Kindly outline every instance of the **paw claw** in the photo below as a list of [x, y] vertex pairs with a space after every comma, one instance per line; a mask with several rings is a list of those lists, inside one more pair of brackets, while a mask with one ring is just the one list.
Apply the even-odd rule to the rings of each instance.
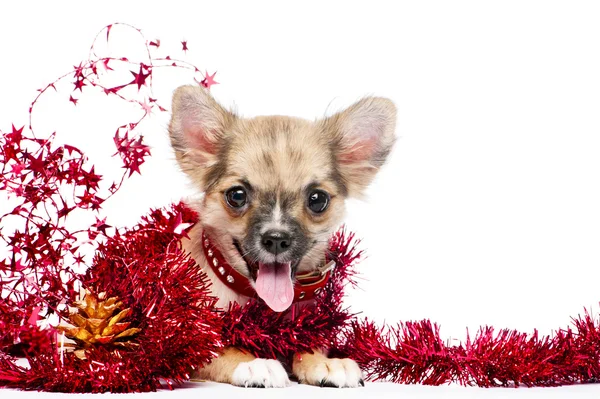
[[249, 384], [251, 385], [247, 385], [244, 387], [249, 388], [265, 388], [265, 385], [263, 384]]
[[324, 380], [323, 379], [320, 383], [320, 387], [333, 388], [339, 388], [339, 386], [331, 382]]
[[365, 386], [365, 383], [363, 379], [361, 378], [359, 381], [359, 385], [363, 387]]

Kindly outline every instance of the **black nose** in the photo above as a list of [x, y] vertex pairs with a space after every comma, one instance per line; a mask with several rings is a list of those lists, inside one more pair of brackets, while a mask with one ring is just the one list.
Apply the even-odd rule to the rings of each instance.
[[270, 230], [263, 234], [261, 242], [264, 249], [269, 252], [276, 255], [284, 252], [290, 248], [291, 242], [291, 238], [290, 234], [282, 231]]

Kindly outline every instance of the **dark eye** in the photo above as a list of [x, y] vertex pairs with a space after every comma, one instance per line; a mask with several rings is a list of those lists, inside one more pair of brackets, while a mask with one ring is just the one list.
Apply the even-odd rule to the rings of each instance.
[[321, 190], [314, 190], [309, 194], [308, 201], [308, 207], [312, 212], [316, 213], [320, 213], [324, 212], [327, 208], [329, 204], [330, 198], [329, 194]]
[[225, 197], [228, 204], [230, 206], [233, 208], [241, 208], [246, 204], [247, 200], [247, 194], [244, 188], [239, 186], [237, 187], [233, 187], [227, 190], [225, 194]]

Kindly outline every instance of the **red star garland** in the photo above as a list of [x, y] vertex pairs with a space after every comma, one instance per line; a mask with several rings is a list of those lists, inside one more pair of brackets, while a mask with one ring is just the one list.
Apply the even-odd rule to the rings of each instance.
[[[6, 249], [0, 258], [0, 385], [13, 384], [22, 371], [3, 352], [27, 354], [32, 365], [32, 375], [57, 368], [55, 330], [47, 323], [52, 315], [64, 318], [67, 304], [78, 298], [83, 277], [75, 272], [83, 265], [89, 265], [88, 253], [102, 248], [103, 243], [119, 236], [119, 231], [112, 228], [104, 217], [99, 216], [89, 228], [75, 231], [66, 226], [71, 215], [85, 211], [99, 213], [104, 202], [118, 191], [125, 180], [135, 172], [141, 173], [141, 168], [150, 151], [136, 127], [151, 113], [155, 105], [161, 111], [165, 110], [152, 96], [152, 68], [172, 68], [170, 57], [155, 57], [139, 29], [126, 24], [111, 24], [99, 33], [90, 48], [90, 56], [70, 71], [39, 90], [29, 108], [29, 124], [0, 133], [0, 191], [8, 196], [10, 208], [0, 217], [0, 241]], [[116, 128], [113, 140], [124, 170], [122, 175], [111, 178], [100, 176], [78, 148], [68, 145], [54, 145], [54, 133], [48, 137], [37, 137], [32, 121], [39, 99], [48, 95], [50, 87], [61, 96], [59, 81], [73, 79], [73, 90], [63, 98], [76, 105], [75, 91], [91, 95], [95, 90], [139, 106], [144, 115]], [[116, 388], [123, 375], [116, 380], [106, 377], [105, 382], [71, 388], [35, 385], [39, 389], [69, 389], [83, 391], [121, 390], [130, 391], [157, 389], [159, 377], [179, 381], [187, 378], [180, 367], [167, 362], [151, 377], [143, 368], [137, 380], [125, 380], [126, 386]], [[123, 29], [132, 29], [140, 35], [148, 57], [142, 62], [96, 54], [96, 42], [104, 39], [99, 35], [106, 30], [106, 41]], [[202, 344], [206, 350], [194, 349], [188, 352], [189, 356], [201, 356], [204, 361], [208, 360], [218, 342], [210, 328], [195, 326], [195, 330], [211, 338]], [[117, 75], [133, 70], [134, 79], [115, 88], [104, 83], [111, 73]], [[199, 69], [183, 60], [177, 60], [177, 68], [194, 72]], [[188, 271], [178, 276], [179, 283], [196, 285]], [[116, 370], [91, 365], [97, 376]], [[174, 263], [175, 271], [182, 260], [176, 256], [162, 265]], [[177, 360], [183, 367], [197, 365], [197, 359], [191, 362]], [[82, 366], [65, 359], [66, 363], [77, 369]], [[210, 320], [211, 315], [202, 313], [202, 319]], [[137, 87], [135, 91], [122, 90], [130, 86]], [[201, 295], [206, 298], [206, 289], [200, 289]], [[212, 306], [206, 302], [207, 313]], [[33, 387], [24, 383], [20, 387]], [[40, 328], [39, 321], [46, 327]]]
[[[138, 91], [142, 86], [146, 85], [146, 80], [149, 76], [150, 78], [151, 73], [148, 67], [143, 64], [140, 64], [140, 68], [138, 73], [132, 72], [131, 72], [134, 76], [134, 80], [129, 84], [136, 84], [138, 87]], [[148, 71], [146, 74], [144, 70]]]
[[78, 78], [75, 80], [74, 87], [75, 85], [75, 90], [80, 90], [80, 93], [85, 85], [86, 87], [85, 80], [82, 78]]
[[14, 142], [19, 144], [23, 138], [22, 135], [24, 127], [22, 127], [18, 129], [14, 127], [16, 126], [12, 125], [12, 130], [11, 132], [6, 134], [6, 139]]
[[[129, 171], [129, 177], [135, 172], [141, 174], [139, 167], [144, 163], [144, 158], [150, 155], [150, 148], [142, 143], [143, 141], [143, 136], [139, 136], [131, 139], [128, 137], [130, 129], [134, 129], [135, 125], [120, 126], [115, 135], [114, 140], [118, 152], [113, 155], [119, 154], [124, 163], [123, 167]], [[121, 137], [120, 132], [123, 129], [125, 132]], [[142, 109], [146, 110], [142, 104]]]

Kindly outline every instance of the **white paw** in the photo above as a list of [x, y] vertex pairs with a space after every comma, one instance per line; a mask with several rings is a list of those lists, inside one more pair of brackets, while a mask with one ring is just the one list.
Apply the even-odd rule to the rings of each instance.
[[307, 370], [301, 379], [303, 383], [325, 387], [356, 388], [354, 387], [364, 386], [364, 382], [362, 378], [362, 373], [359, 366], [354, 360], [348, 359], [322, 359], [324, 360]]
[[290, 385], [290, 381], [287, 373], [279, 361], [270, 359], [256, 359], [249, 362], [244, 362], [239, 364], [234, 371], [232, 378], [232, 384], [243, 387], [253, 387], [276, 388], [286, 387]]

